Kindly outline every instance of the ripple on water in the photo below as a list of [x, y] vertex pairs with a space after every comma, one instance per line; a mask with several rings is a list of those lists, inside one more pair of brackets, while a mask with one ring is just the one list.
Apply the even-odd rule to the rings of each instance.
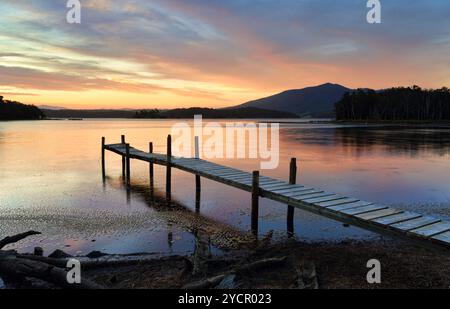
[[152, 212], [131, 211], [127, 213], [120, 211], [101, 209], [77, 209], [64, 207], [62, 208], [35, 208], [5, 209], [0, 216], [0, 235], [11, 235], [23, 232], [27, 230], [33, 230], [40, 231], [43, 235], [38, 235], [24, 240], [14, 245], [10, 245], [9, 248], [19, 249], [28, 247], [34, 244], [47, 245], [51, 247], [77, 245], [71, 244], [74, 240], [99, 241], [97, 240], [125, 237], [128, 235], [140, 233], [144, 231], [147, 233], [153, 233], [161, 231], [165, 225], [162, 222], [161, 218], [159, 218]]

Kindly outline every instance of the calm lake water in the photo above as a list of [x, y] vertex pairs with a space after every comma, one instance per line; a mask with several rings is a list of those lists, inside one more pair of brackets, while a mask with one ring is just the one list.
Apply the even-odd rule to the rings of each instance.
[[[107, 181], [102, 183], [100, 160], [100, 138], [104, 135], [109, 143], [120, 142], [120, 134], [126, 134], [128, 141], [136, 148], [147, 149], [150, 141], [154, 143], [156, 152], [165, 153], [166, 138], [175, 121], [145, 120], [85, 120], [78, 121], [1, 122], [0, 127], [0, 237], [34, 229], [44, 234], [22, 242], [17, 247], [22, 251], [31, 251], [34, 246], [42, 246], [47, 253], [58, 248], [73, 254], [85, 254], [93, 250], [100, 250], [111, 253], [149, 252], [170, 253], [186, 253], [194, 251], [195, 238], [189, 227], [189, 218], [195, 211], [195, 185], [193, 176], [173, 169], [173, 200], [184, 206], [187, 221], [180, 223], [166, 210], [156, 206], [149, 200], [148, 179], [148, 164], [132, 161], [132, 189], [129, 195], [122, 184], [120, 157], [107, 152]], [[264, 175], [287, 179], [290, 157], [297, 157], [299, 161], [299, 183], [346, 195], [446, 218], [450, 218], [450, 127], [419, 127], [349, 126], [298, 122], [281, 124], [280, 139], [280, 165], [276, 170], [264, 171]], [[203, 179], [201, 202], [201, 220], [213, 226], [223, 226], [245, 234], [250, 228], [250, 194]], [[352, 227], [346, 228], [341, 224], [296, 209], [295, 220], [295, 235], [299, 240], [314, 241], [337, 241], [345, 239], [374, 239], [381, 236]], [[273, 230], [275, 239], [285, 239], [286, 235], [286, 205], [262, 199], [260, 206], [260, 237]], [[248, 171], [259, 169], [259, 160], [229, 160], [217, 162]], [[155, 166], [157, 192], [164, 193], [165, 168]]]

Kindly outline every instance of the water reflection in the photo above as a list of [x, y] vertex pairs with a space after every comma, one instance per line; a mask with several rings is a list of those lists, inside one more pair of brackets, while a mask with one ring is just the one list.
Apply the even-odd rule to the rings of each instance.
[[377, 126], [347, 127], [342, 127], [317, 129], [286, 129], [286, 134], [283, 136], [285, 140], [294, 141], [309, 144], [316, 144], [340, 147], [351, 150], [355, 155], [360, 156], [373, 153], [374, 149], [381, 148], [388, 153], [415, 157], [430, 153], [440, 156], [448, 156], [450, 152], [450, 128], [445, 126], [439, 127], [382, 126], [384, 127]]
[[[172, 199], [170, 204], [168, 205], [164, 194], [156, 190], [153, 195], [151, 194], [152, 188], [138, 181], [131, 180], [130, 186], [124, 185], [122, 181], [107, 176], [107, 184], [113, 188], [120, 190], [126, 191], [130, 199], [136, 200], [137, 199], [145, 203], [148, 208], [157, 212], [159, 218], [166, 220], [167, 234], [167, 242], [170, 249], [174, 241], [173, 236], [174, 225], [187, 231], [193, 235], [196, 242], [204, 242], [205, 236], [209, 243], [212, 244], [216, 250], [228, 250], [253, 245], [254, 239], [250, 233], [238, 229], [222, 222], [202, 215], [200, 211], [200, 199], [198, 194], [196, 208], [193, 212], [191, 209], [175, 199]], [[196, 243], [195, 248], [196, 248], [200, 245]], [[205, 247], [201, 243], [200, 247]]]
[[[146, 186], [132, 181], [129, 185], [124, 183], [123, 178], [119, 178], [119, 181], [109, 177], [104, 177], [104, 183], [116, 188], [126, 191], [127, 199], [127, 204], [131, 200], [131, 196], [139, 198], [143, 200], [149, 208], [163, 214], [162, 217], [167, 217], [167, 239], [168, 253], [173, 255], [174, 231], [174, 224], [187, 228], [194, 238], [194, 244], [192, 252], [193, 264], [193, 275], [201, 275], [206, 269], [206, 261], [211, 258], [212, 253], [217, 254], [224, 250], [234, 249], [251, 244], [251, 239], [249, 235], [230, 226], [226, 226], [216, 221], [203, 217], [200, 212], [200, 186], [196, 187], [196, 202], [195, 213], [175, 200], [171, 200], [170, 204], [168, 204], [165, 196], [155, 190], [153, 178], [153, 173], [150, 168], [150, 186]], [[217, 237], [224, 237], [215, 235], [212, 237], [216, 240], [213, 245], [211, 239], [210, 228], [208, 232], [208, 226], [214, 226], [219, 229], [215, 231], [221, 233], [220, 227], [229, 234], [233, 234], [238, 235], [239, 240], [230, 246], [229, 239], [221, 239]], [[166, 216], [167, 212], [174, 216]], [[214, 249], [211, 248], [214, 244]]]

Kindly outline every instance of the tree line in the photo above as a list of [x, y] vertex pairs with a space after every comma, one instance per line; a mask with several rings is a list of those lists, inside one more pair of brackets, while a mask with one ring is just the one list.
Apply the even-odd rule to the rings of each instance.
[[368, 89], [360, 89], [345, 94], [341, 100], [335, 104], [336, 120], [365, 120], [386, 121], [403, 120], [426, 121], [450, 120], [450, 90], [445, 87], [438, 89], [423, 89], [417, 86], [411, 87], [400, 87], [379, 91]]
[[3, 96], [0, 96], [0, 120], [37, 120], [45, 118], [45, 114], [37, 107], [33, 105], [26, 105], [18, 102], [6, 100], [5, 101]]
[[195, 107], [190, 108], [182, 108], [167, 110], [160, 110], [156, 109], [136, 111], [134, 118], [138, 118], [153, 119], [151, 118], [181, 119], [192, 118], [196, 115], [202, 115], [203, 118], [216, 119], [225, 119], [230, 118], [230, 119], [261, 118], [298, 118], [298, 115], [289, 112], [269, 110], [252, 107], [247, 107], [224, 109], [203, 108]]

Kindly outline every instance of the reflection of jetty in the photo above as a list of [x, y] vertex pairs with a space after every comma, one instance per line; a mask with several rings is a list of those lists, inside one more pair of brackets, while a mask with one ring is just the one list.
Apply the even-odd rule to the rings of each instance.
[[[158, 217], [166, 221], [168, 235], [168, 240], [169, 248], [171, 248], [173, 239], [172, 224], [191, 232], [197, 239], [197, 236], [208, 239], [213, 246], [221, 250], [228, 250], [254, 246], [254, 238], [251, 234], [242, 231], [231, 225], [221, 222], [216, 219], [201, 215], [200, 210], [200, 195], [196, 196], [196, 204], [195, 211], [193, 211], [179, 202], [173, 199], [169, 206], [165, 201], [164, 195], [156, 192], [154, 186], [138, 182], [131, 182], [130, 186], [126, 186], [127, 198], [128, 203], [132, 195], [139, 198], [150, 208], [158, 213]], [[117, 179], [106, 177], [105, 180], [109, 185], [116, 189], [124, 189], [124, 184]]]
[[297, 171], [296, 160], [292, 159], [290, 169], [289, 182], [262, 176], [257, 171], [250, 173], [195, 158], [181, 158], [172, 156], [171, 145], [171, 136], [168, 137], [167, 154], [159, 154], [153, 153], [153, 144], [150, 142], [149, 153], [131, 147], [124, 141], [126, 137], [122, 136], [122, 143], [106, 145], [105, 138], [102, 138], [102, 166], [103, 176], [105, 176], [105, 149], [122, 156], [122, 172], [127, 183], [130, 184], [130, 159], [149, 162], [150, 182], [153, 183], [153, 164], [167, 166], [166, 179], [166, 200], [171, 201], [171, 169], [176, 168], [195, 175], [197, 194], [200, 195], [200, 178], [202, 177], [252, 193], [252, 202], [251, 223], [252, 231], [257, 235], [258, 225], [259, 197], [271, 199], [288, 205], [287, 218], [288, 231], [293, 234], [294, 207], [378, 233], [402, 238], [423, 246], [444, 250], [446, 253], [450, 247], [450, 222], [441, 220], [411, 212], [391, 208], [383, 205], [362, 201], [358, 199], [331, 193], [322, 190], [295, 184]]

